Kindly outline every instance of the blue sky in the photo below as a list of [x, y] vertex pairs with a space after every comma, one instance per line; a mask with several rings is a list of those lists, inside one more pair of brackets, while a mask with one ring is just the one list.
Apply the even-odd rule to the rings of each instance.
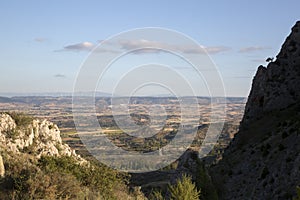
[[[275, 57], [293, 25], [300, 19], [299, 12], [300, 0], [275, 1], [260, 1], [256, 0], [250, 1], [218, 1], [214, 0], [206, 1], [155, 1], [55, 1], [13, 1], [2, 1], [0, 8], [1, 43], [0, 48], [0, 93], [12, 92], [17, 93], [52, 92], [72, 92], [77, 73], [78, 73], [82, 64], [89, 54], [89, 45], [93, 46], [97, 43], [121, 32], [137, 28], [150, 27], [158, 27], [170, 29], [180, 32], [192, 38], [200, 44], [208, 48], [214, 48], [218, 50], [209, 52], [212, 59], [219, 69], [223, 79], [227, 96], [247, 96], [251, 86], [251, 82], [256, 69], [260, 64], [267, 65], [264, 61], [267, 57]], [[118, 71], [121, 64], [113, 69]]]

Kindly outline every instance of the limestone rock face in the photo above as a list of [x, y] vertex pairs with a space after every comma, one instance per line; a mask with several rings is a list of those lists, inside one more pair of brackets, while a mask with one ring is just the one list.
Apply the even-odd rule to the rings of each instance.
[[245, 108], [245, 112], [241, 128], [258, 119], [265, 113], [271, 111], [284, 109], [300, 100], [300, 20], [292, 29], [291, 34], [287, 38], [282, 47], [275, 61], [268, 64], [267, 68], [260, 66], [254, 78], [250, 94]]
[[2, 157], [0, 154], [0, 177], [4, 177], [5, 173], [5, 169]]
[[248, 98], [243, 119], [241, 123], [239, 131], [223, 154], [223, 159], [216, 165], [211, 167], [210, 174], [215, 184], [218, 188], [220, 199], [292, 199], [296, 194], [296, 187], [300, 185], [300, 175], [299, 171], [300, 161], [300, 67], [300, 22], [297, 22], [292, 31], [285, 41], [279, 54], [274, 62], [269, 63], [267, 67], [260, 66], [253, 80], [251, 91]]
[[256, 88], [251, 90], [245, 110], [245, 115], [244, 113], [243, 121], [252, 121], [256, 119], [260, 118], [263, 112], [264, 98], [265, 84], [264, 86], [266, 75], [267, 69], [260, 65], [253, 80], [252, 88]]
[[[15, 122], [10, 115], [6, 114], [0, 114], [0, 146], [14, 153], [28, 153], [34, 155], [39, 159], [42, 155], [57, 156], [71, 156], [75, 158], [80, 162], [85, 162], [85, 160], [67, 145], [63, 143], [60, 134], [58, 127], [53, 123], [46, 120], [41, 121], [39, 120], [33, 120], [28, 126], [24, 127], [17, 127]], [[1, 162], [0, 165], [1, 168]]]
[[7, 114], [1, 114], [0, 117], [0, 131], [8, 130], [12, 130], [16, 128], [16, 125], [14, 120]]

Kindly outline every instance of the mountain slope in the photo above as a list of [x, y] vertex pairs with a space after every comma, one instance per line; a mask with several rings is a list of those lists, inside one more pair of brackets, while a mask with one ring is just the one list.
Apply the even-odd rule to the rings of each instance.
[[127, 180], [127, 175], [116, 171], [105, 166], [91, 159], [87, 160], [79, 155], [66, 144], [62, 141], [59, 130], [56, 124], [46, 120], [36, 120], [29, 116], [20, 113], [0, 114], [0, 200], [13, 199], [19, 200], [28, 199], [134, 199], [143, 198], [143, 194], [131, 195], [129, 192], [126, 184]]
[[223, 158], [217, 165], [211, 168], [211, 175], [213, 180], [219, 191], [219, 195], [221, 199], [291, 199], [295, 194], [296, 186], [300, 184], [300, 111], [300, 21], [293, 27], [291, 33], [287, 38], [274, 62], [269, 63], [267, 67], [260, 66], [253, 80], [251, 91], [248, 98], [243, 119], [240, 126], [240, 130], [224, 153]]

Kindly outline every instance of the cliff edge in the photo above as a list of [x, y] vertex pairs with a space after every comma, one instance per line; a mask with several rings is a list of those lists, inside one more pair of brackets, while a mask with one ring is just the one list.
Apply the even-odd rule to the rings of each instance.
[[288, 36], [274, 62], [270, 62], [267, 67], [259, 66], [259, 67], [253, 80], [252, 86], [245, 109], [245, 113], [240, 127], [244, 127], [262, 117], [266, 113], [273, 111], [284, 109], [293, 104], [299, 102], [300, 98], [300, 27], [300, 22], [299, 20], [292, 29], [292, 33]]
[[300, 21], [298, 21], [285, 41], [280, 51], [275, 60], [269, 63], [267, 67], [259, 66], [253, 81], [252, 86], [245, 109], [245, 113], [240, 125], [240, 130], [224, 153], [223, 158], [220, 162], [211, 168], [210, 172], [214, 183], [217, 187], [220, 199], [292, 199], [296, 192], [296, 186], [300, 185], [300, 111]]

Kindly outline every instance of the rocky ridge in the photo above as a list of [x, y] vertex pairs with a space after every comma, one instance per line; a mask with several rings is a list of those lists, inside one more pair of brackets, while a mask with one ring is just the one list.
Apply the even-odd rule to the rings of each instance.
[[[26, 153], [35, 156], [37, 159], [44, 155], [51, 156], [70, 156], [76, 159], [80, 165], [81, 164], [88, 162], [70, 148], [68, 144], [63, 144], [58, 127], [53, 123], [49, 121], [45, 120], [32, 120], [28, 122], [28, 124], [20, 126], [17, 125], [15, 120], [8, 114], [0, 114], [0, 151], [7, 151], [14, 154], [19, 154]], [[0, 176], [4, 176], [5, 172], [2, 157], [0, 154]]]
[[251, 90], [247, 102], [243, 119], [240, 125], [240, 130], [224, 153], [223, 158], [219, 163], [211, 168], [210, 172], [214, 183], [217, 187], [220, 199], [292, 199], [296, 192], [296, 186], [300, 185], [300, 121], [300, 22], [297, 22], [292, 31], [285, 41], [275, 61], [270, 62], [267, 67], [259, 66], [253, 81]]
[[300, 24], [299, 20], [292, 29], [292, 33], [288, 36], [274, 62], [270, 62], [267, 67], [260, 65], [253, 80], [252, 86], [245, 109], [244, 117], [241, 124], [242, 127], [262, 117], [266, 113], [276, 110], [281, 110], [286, 108], [290, 105], [294, 104], [299, 101], [300, 97]]

